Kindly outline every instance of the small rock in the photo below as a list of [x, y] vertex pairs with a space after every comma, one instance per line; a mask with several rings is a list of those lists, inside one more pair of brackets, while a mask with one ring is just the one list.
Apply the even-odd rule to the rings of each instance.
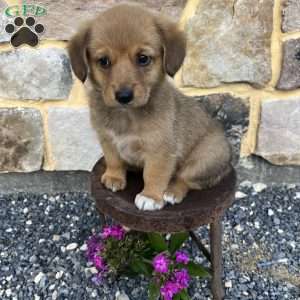
[[296, 196], [295, 197], [296, 199], [300, 199], [300, 192], [296, 192]]
[[52, 300], [56, 300], [58, 298], [58, 294], [57, 291], [54, 291], [52, 294]]
[[26, 214], [30, 211], [29, 210], [28, 208], [24, 208], [23, 211], [24, 214]]
[[54, 203], [56, 201], [55, 198], [56, 197], [50, 196], [49, 199], [50, 202]]
[[243, 227], [239, 224], [235, 226], [234, 229], [238, 232], [242, 232], [243, 231]]
[[235, 195], [235, 198], [238, 199], [242, 199], [248, 196], [246, 195], [248, 194], [242, 193], [244, 192], [237, 191]]
[[246, 180], [240, 183], [241, 188], [242, 187], [249, 188], [253, 185], [252, 184], [249, 180]]
[[130, 299], [127, 295], [127, 294], [123, 292], [121, 294], [118, 290], [115, 295], [115, 300], [130, 300]]
[[60, 240], [60, 236], [58, 235], [53, 235], [53, 236], [52, 240], [55, 241], [55, 242]]
[[274, 211], [272, 209], [268, 209], [268, 216], [273, 216], [274, 215]]
[[228, 288], [232, 288], [232, 281], [230, 280], [225, 282], [225, 287]]
[[263, 183], [257, 183], [253, 185], [253, 190], [254, 188], [255, 192], [259, 193], [261, 192], [267, 188], [267, 185]]
[[236, 244], [232, 244], [231, 247], [232, 250], [236, 250], [240, 247]]
[[75, 250], [78, 246], [78, 244], [76, 243], [72, 243], [68, 245], [67, 244], [66, 250], [71, 251]]
[[60, 271], [56, 273], [55, 278], [57, 279], [61, 279], [64, 273], [63, 271]]
[[32, 225], [32, 221], [31, 220], [27, 220], [29, 221], [26, 221], [26, 225]]
[[87, 249], [87, 245], [84, 243], [80, 248], [81, 251], [86, 251]]
[[5, 292], [6, 296], [9, 297], [10, 297], [12, 293], [11, 289], [7, 289]]
[[92, 274], [97, 274], [100, 272], [94, 267], [90, 267], [92, 268], [86, 268], [85, 270], [86, 272], [90, 272]]
[[34, 279], [34, 281], [36, 285], [40, 283], [39, 282], [45, 277], [45, 274], [41, 272], [40, 271]]
[[94, 290], [91, 294], [92, 299], [93, 298], [96, 298], [97, 296], [97, 291]]
[[61, 236], [65, 238], [65, 239], [69, 240], [71, 236], [70, 232], [67, 232], [65, 233]]
[[275, 217], [274, 220], [274, 224], [276, 225], [280, 225], [280, 223], [281, 223], [279, 218]]

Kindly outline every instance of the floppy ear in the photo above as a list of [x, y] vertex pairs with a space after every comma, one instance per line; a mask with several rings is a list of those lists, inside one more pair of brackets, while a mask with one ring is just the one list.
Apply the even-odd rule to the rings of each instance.
[[164, 52], [163, 57], [163, 61], [165, 70], [172, 78], [181, 66], [184, 60], [186, 52], [186, 38], [184, 32], [179, 29], [176, 23], [168, 19], [161, 16], [157, 16], [156, 21], [157, 27], [162, 39]]
[[88, 73], [87, 56], [87, 45], [89, 38], [89, 26], [87, 25], [81, 29], [70, 41], [68, 47], [68, 52], [70, 57], [72, 68], [76, 76], [83, 82], [85, 82]]

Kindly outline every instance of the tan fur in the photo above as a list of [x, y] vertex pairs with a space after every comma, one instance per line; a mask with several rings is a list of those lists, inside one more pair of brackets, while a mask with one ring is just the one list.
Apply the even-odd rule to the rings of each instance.
[[[173, 76], [181, 66], [185, 55], [185, 36], [173, 22], [140, 6], [123, 4], [108, 10], [86, 25], [70, 42], [69, 52], [73, 69], [78, 78], [83, 81], [88, 78], [91, 85], [89, 94], [91, 118], [92, 123], [97, 132], [103, 148], [107, 169], [101, 180], [111, 190], [125, 189], [126, 184], [126, 170], [128, 165], [143, 168], [144, 180], [144, 189], [141, 194], [154, 200], [158, 203], [162, 203], [164, 193], [173, 195], [176, 202], [180, 202], [191, 188], [203, 188], [214, 185], [223, 178], [230, 168], [231, 151], [222, 129], [216, 122], [212, 120], [194, 99], [186, 97], [175, 88], [168, 78], [167, 74]], [[125, 86], [134, 90], [134, 100], [125, 106], [115, 100], [115, 91]], [[141, 52], [153, 58], [150, 66], [142, 67], [136, 64], [136, 55]], [[110, 69], [101, 68], [98, 61], [104, 55], [111, 59]]]

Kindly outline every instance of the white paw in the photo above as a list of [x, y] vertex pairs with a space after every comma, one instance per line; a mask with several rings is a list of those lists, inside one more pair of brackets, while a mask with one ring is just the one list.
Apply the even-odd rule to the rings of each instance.
[[135, 204], [138, 209], [143, 210], [159, 210], [163, 208], [164, 204], [164, 202], [163, 201], [159, 202], [151, 198], [145, 196], [141, 194], [138, 194], [135, 199]]
[[167, 193], [164, 193], [163, 198], [164, 201], [173, 205], [179, 202], [179, 199], [176, 198], [175, 195]]

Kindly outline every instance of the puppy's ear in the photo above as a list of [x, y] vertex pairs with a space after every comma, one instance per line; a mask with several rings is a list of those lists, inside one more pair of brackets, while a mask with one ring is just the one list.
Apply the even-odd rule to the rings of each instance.
[[184, 33], [178, 27], [176, 23], [168, 19], [161, 16], [157, 16], [156, 21], [157, 27], [162, 39], [164, 52], [163, 57], [163, 61], [165, 70], [172, 78], [181, 66], [184, 60], [186, 52], [186, 38]]
[[76, 76], [83, 82], [85, 82], [88, 73], [87, 56], [87, 45], [89, 38], [90, 31], [89, 28], [90, 28], [88, 24], [80, 30], [70, 41], [68, 47], [68, 52], [70, 57], [72, 68]]

